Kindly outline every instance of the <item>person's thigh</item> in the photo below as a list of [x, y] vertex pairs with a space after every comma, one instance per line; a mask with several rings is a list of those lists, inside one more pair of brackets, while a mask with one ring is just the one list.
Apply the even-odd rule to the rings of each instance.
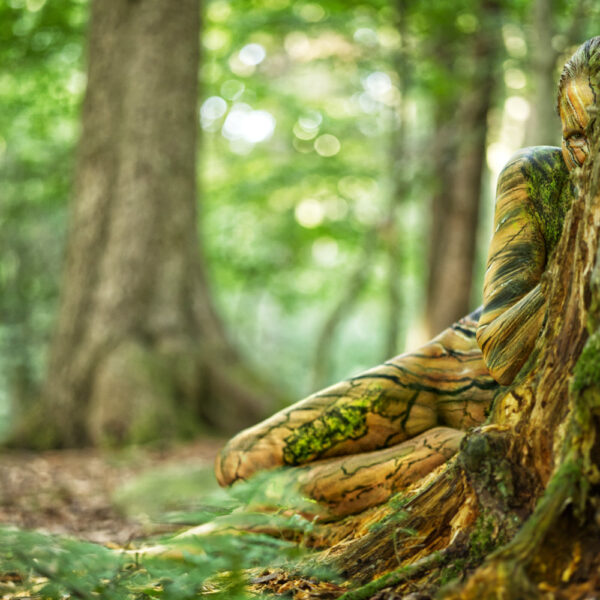
[[216, 471], [220, 484], [227, 485], [239, 479], [246, 479], [259, 470], [285, 465], [298, 465], [329, 457], [355, 454], [396, 445], [442, 423], [457, 428], [464, 429], [482, 421], [497, 385], [488, 373], [475, 339], [476, 314], [462, 319], [416, 351], [400, 355], [370, 370], [316, 393], [235, 436], [226, 446], [217, 459]]
[[462, 431], [444, 427], [436, 427], [390, 448], [348, 456], [329, 459], [303, 467], [299, 474], [299, 481], [302, 492], [318, 502], [323, 517], [339, 517], [355, 513], [387, 501], [390, 497], [426, 475], [455, 454], [464, 435]]

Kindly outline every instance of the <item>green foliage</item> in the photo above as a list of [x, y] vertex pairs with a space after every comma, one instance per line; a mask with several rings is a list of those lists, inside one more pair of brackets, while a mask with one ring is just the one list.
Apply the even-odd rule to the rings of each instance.
[[[199, 524], [218, 515], [228, 513], [240, 504], [231, 497], [229, 492], [218, 487], [211, 467], [196, 467], [185, 464], [178, 467], [172, 466], [152, 469], [118, 488], [113, 497], [113, 502], [124, 514], [138, 518], [142, 515], [150, 519], [160, 517], [163, 521], [167, 515], [167, 521]], [[206, 496], [211, 494], [211, 501], [207, 504]]]
[[[197, 478], [196, 487], [190, 486], [185, 490], [182, 473], [158, 473], [140, 478], [119, 495], [119, 501], [138, 514], [141, 505], [134, 500], [144, 497], [143, 509], [158, 519], [196, 525], [211, 521], [208, 527], [193, 530], [194, 535], [178, 535], [145, 543], [146, 549], [122, 551], [41, 533], [20, 531], [6, 527], [0, 529], [0, 574], [15, 573], [22, 577], [21, 590], [47, 598], [63, 599], [65, 594], [80, 598], [96, 597], [122, 599], [160, 598], [166, 600], [181, 600], [209, 594], [211, 598], [240, 599], [249, 597], [244, 586], [254, 574], [247, 569], [284, 566], [310, 576], [315, 574], [315, 568], [300, 562], [306, 551], [296, 543], [286, 539], [297, 539], [311, 529], [311, 523], [298, 515], [286, 516], [281, 510], [292, 502], [301, 504], [303, 500], [292, 488], [284, 470], [256, 477], [224, 491], [207, 484], [207, 473], [188, 472], [188, 478]], [[166, 495], [150, 496], [165, 486], [177, 497], [179, 506], [188, 504], [188, 512], [171, 512], [165, 519], [159, 514], [162, 507], [174, 508]], [[320, 578], [332, 578], [332, 573], [317, 569]], [[189, 507], [193, 496], [196, 511], [190, 512]], [[14, 585], [5, 588], [15, 591]]]
[[9, 393], [17, 403], [30, 397], [43, 372], [43, 355], [57, 303], [61, 256], [66, 230], [66, 206], [70, 192], [74, 145], [78, 131], [78, 109], [85, 82], [82, 60], [83, 31], [87, 18], [87, 2], [80, 0], [12, 0], [0, 4], [0, 62], [7, 66], [0, 77], [0, 175], [2, 182], [2, 198], [0, 204], [0, 384], [0, 414], [6, 413]]
[[600, 382], [600, 332], [596, 331], [590, 335], [575, 366], [573, 377], [571, 384], [571, 390], [574, 392], [579, 391], [592, 386], [597, 386]]
[[[393, 10], [383, 2], [349, 8], [337, 3], [259, 2], [242, 10], [236, 3], [214, 2], [207, 5], [204, 38], [204, 102], [201, 109], [220, 117], [204, 119], [204, 193], [203, 220], [209, 261], [217, 293], [242, 345], [247, 348], [264, 347], [266, 362], [297, 395], [305, 393], [310, 370], [307, 363], [320, 324], [337, 301], [362, 254], [365, 235], [382, 224], [390, 192], [388, 157], [395, 118], [393, 104], [399, 92], [390, 60], [399, 43], [393, 23]], [[350, 339], [340, 339], [336, 347], [337, 362], [332, 380], [380, 361], [376, 346], [381, 343], [365, 319], [381, 322], [386, 280], [386, 247], [380, 243], [371, 266], [372, 272], [362, 292]], [[255, 111], [267, 111], [276, 122], [272, 136], [253, 145], [230, 129], [233, 117], [243, 104]], [[264, 49], [265, 57], [255, 66], [239, 64], [250, 44]], [[411, 228], [406, 217], [406, 243], [418, 243], [421, 228]], [[384, 91], [378, 97], [374, 90], [377, 84]], [[418, 205], [411, 203], [412, 221]]]
[[118, 554], [102, 547], [73, 540], [59, 538], [35, 532], [27, 532], [15, 530], [4, 527], [0, 531], [0, 566], [3, 573], [16, 572], [25, 577], [41, 576], [46, 579], [40, 589], [35, 590], [41, 597], [54, 598], [61, 598], [65, 592], [81, 598], [90, 598], [94, 592], [104, 592], [108, 587], [115, 588], [110, 582], [122, 571], [123, 561]]
[[[228, 599], [249, 597], [244, 588], [248, 578], [242, 571], [251, 567], [281, 565], [287, 560], [298, 557], [298, 552], [294, 544], [259, 534], [214, 534], [183, 543], [168, 539], [171, 552], [176, 553], [181, 546], [180, 555], [175, 558], [163, 556], [146, 556], [132, 552], [118, 551], [74, 540], [37, 533], [5, 529], [0, 530], [0, 568], [3, 573], [16, 573], [22, 576], [22, 589], [38, 597], [61, 600], [67, 595], [87, 599], [96, 597], [116, 599], [157, 598], [168, 600], [187, 599], [210, 593], [210, 597]], [[4, 591], [15, 591], [14, 587], [5, 587]]]

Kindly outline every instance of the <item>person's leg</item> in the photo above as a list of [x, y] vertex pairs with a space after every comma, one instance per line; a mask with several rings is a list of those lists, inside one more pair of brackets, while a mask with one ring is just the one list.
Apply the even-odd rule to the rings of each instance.
[[394, 494], [422, 478], [455, 454], [465, 433], [455, 429], [444, 427], [436, 427], [390, 448], [318, 461], [299, 469], [298, 483], [302, 492], [319, 503], [319, 508], [315, 511], [323, 517], [340, 517], [360, 512], [368, 508], [385, 502]]
[[475, 340], [476, 314], [461, 320], [415, 352], [401, 355], [371, 370], [312, 395], [257, 425], [238, 434], [226, 446], [217, 459], [216, 470], [217, 478], [222, 485], [228, 485], [239, 479], [246, 479], [256, 471], [277, 466], [305, 464], [323, 458], [359, 453], [396, 445], [429, 429], [442, 422], [456, 428], [464, 428], [483, 421], [485, 411], [497, 386], [487, 372]]

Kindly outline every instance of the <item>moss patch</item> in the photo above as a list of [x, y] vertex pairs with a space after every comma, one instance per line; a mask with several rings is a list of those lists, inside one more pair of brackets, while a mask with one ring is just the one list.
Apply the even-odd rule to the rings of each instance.
[[333, 446], [346, 440], [358, 440], [367, 433], [367, 414], [372, 411], [382, 395], [380, 388], [376, 388], [362, 397], [333, 406], [313, 421], [305, 423], [301, 426], [285, 440], [286, 446], [283, 453], [283, 457], [286, 464], [293, 465], [304, 463], [319, 457]]
[[547, 255], [549, 256], [560, 238], [566, 213], [572, 204], [574, 197], [569, 177], [569, 173], [563, 160], [560, 148], [539, 148], [529, 154], [529, 159], [522, 168], [525, 177], [528, 183], [528, 194], [532, 202], [533, 215], [540, 228], [546, 244]]

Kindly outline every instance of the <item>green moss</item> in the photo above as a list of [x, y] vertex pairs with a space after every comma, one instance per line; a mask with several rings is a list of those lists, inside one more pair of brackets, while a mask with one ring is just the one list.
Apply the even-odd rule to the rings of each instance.
[[573, 194], [569, 179], [569, 173], [564, 163], [559, 149], [540, 148], [531, 153], [528, 160], [523, 167], [528, 184], [528, 194], [533, 204], [534, 216], [539, 226], [545, 241], [548, 256], [556, 245], [561, 234], [566, 213], [573, 202]]
[[498, 530], [496, 520], [493, 515], [484, 513], [478, 517], [469, 541], [469, 556], [470, 562], [479, 564], [489, 553], [502, 543], [502, 540]]
[[446, 586], [446, 585], [463, 576], [468, 566], [467, 560], [463, 558], [457, 559], [442, 569], [441, 571], [439, 583], [440, 587]]
[[320, 416], [312, 421], [303, 424], [285, 440], [286, 446], [283, 453], [285, 463], [290, 465], [301, 464], [319, 457], [331, 447], [346, 440], [356, 440], [364, 436], [367, 432], [367, 413], [384, 414], [388, 402], [385, 398], [380, 386], [373, 386], [361, 397], [350, 400], [346, 397], [341, 398], [342, 402], [335, 404]]
[[589, 337], [575, 366], [574, 375], [571, 385], [571, 391], [579, 391], [585, 388], [595, 386], [600, 386], [600, 332], [596, 331]]
[[507, 442], [505, 436], [492, 433], [478, 433], [474, 432], [465, 437], [461, 445], [460, 461], [470, 477], [476, 489], [485, 490], [503, 501], [506, 506], [514, 495], [514, 484], [511, 463], [505, 459]]
[[460, 459], [467, 471], [472, 473], [479, 472], [483, 469], [484, 465], [489, 461], [489, 456], [491, 452], [491, 447], [487, 437], [480, 434], [472, 434], [465, 437], [461, 445], [461, 452]]
[[371, 403], [368, 397], [355, 400], [348, 404], [332, 407], [315, 420], [303, 424], [285, 440], [284, 459], [285, 463], [291, 465], [304, 463], [321, 455], [334, 445], [348, 439], [358, 439], [366, 434], [367, 430], [366, 419]]
[[494, 516], [490, 513], [482, 513], [477, 519], [475, 523], [463, 556], [455, 559], [443, 568], [440, 572], [439, 586], [442, 588], [452, 583], [455, 579], [463, 578], [466, 572], [478, 567], [488, 555], [505, 541], [505, 537], [498, 525]]

